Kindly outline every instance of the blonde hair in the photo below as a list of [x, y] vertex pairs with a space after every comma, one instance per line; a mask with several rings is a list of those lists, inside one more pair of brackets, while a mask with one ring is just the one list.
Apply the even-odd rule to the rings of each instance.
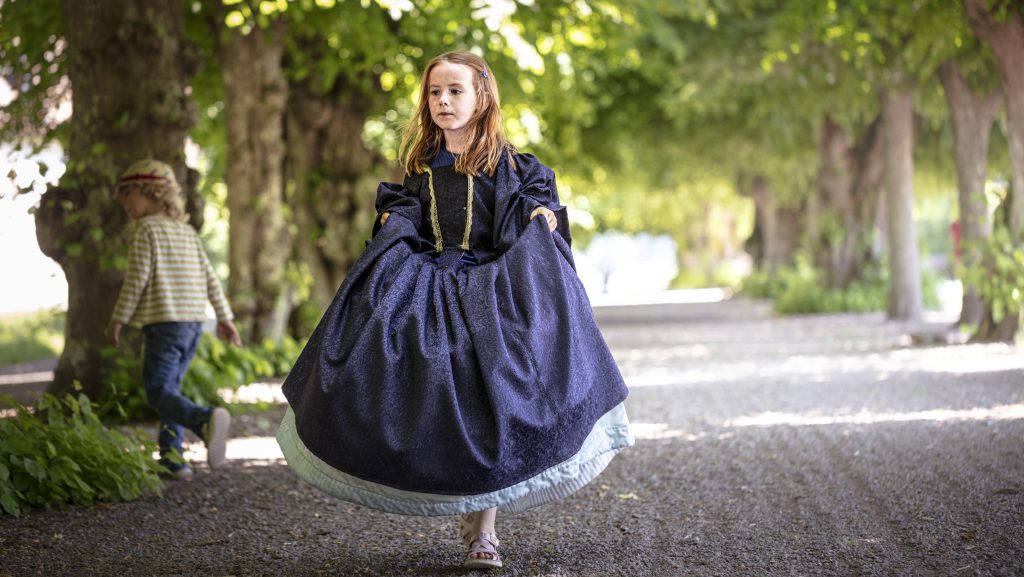
[[180, 222], [188, 222], [189, 216], [185, 209], [185, 201], [172, 169], [165, 163], [151, 159], [143, 159], [132, 164], [122, 175], [119, 180], [114, 192], [115, 199], [120, 201], [134, 190], [143, 195], [155, 201], [160, 213]]
[[465, 151], [457, 156], [455, 170], [464, 174], [478, 175], [482, 172], [493, 174], [503, 154], [507, 154], [510, 161], [515, 150], [504, 134], [498, 87], [493, 75], [483, 58], [469, 52], [457, 51], [442, 54], [432, 59], [423, 72], [418, 105], [415, 116], [408, 122], [400, 146], [400, 156], [407, 174], [423, 173], [435, 154], [441, 150], [444, 137], [443, 130], [434, 123], [429, 110], [429, 76], [435, 66], [443, 62], [462, 65], [472, 69], [473, 85], [477, 99], [476, 109], [468, 127], [473, 133]]

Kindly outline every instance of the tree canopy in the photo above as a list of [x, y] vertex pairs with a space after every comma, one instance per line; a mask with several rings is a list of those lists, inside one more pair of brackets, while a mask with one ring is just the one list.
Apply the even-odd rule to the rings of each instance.
[[[61, 189], [88, 188], [97, 207], [77, 206], [84, 226], [57, 230], [51, 240], [116, 276], [124, 263], [111, 257], [121, 246], [101, 239], [124, 239], [124, 219], [113, 218], [98, 191], [112, 182], [120, 165], [132, 154], [165, 154], [199, 193], [192, 205], [199, 216], [200, 197], [229, 214], [231, 292], [247, 319], [250, 338], [277, 337], [287, 324], [296, 333], [307, 331], [370, 232], [375, 182], [402, 177], [396, 161], [401, 131], [415, 108], [416, 90], [425, 63], [444, 50], [470, 50], [485, 56], [498, 79], [510, 140], [555, 168], [579, 243], [604, 230], [669, 234], [684, 255], [704, 253], [744, 240], [757, 262], [770, 268], [793, 263], [801, 250], [840, 287], [883, 259], [878, 239], [914, 226], [912, 215], [885, 230], [877, 226], [882, 189], [897, 187], [906, 200], [955, 195], [953, 148], [959, 141], [939, 71], [955, 65], [973, 93], [1004, 91], [1009, 113], [994, 139], [992, 170], [1022, 180], [1015, 158], [1019, 92], [1011, 64], [1021, 8], [1005, 0], [913, 0], [908, 2], [784, 0], [476, 0], [464, 4], [427, 0], [176, 0], [142, 1], [0, 0], [0, 73], [12, 96], [0, 109], [0, 138], [32, 148], [57, 139], [71, 155]], [[183, 131], [199, 153], [201, 180], [185, 170], [179, 139], [131, 138], [128, 134], [156, 130]], [[121, 77], [118, 70], [146, 70], [147, 58], [172, 72], [165, 83]], [[1021, 203], [1006, 193], [1012, 227], [1019, 227]], [[897, 133], [910, 148], [899, 165], [891, 139]], [[888, 238], [890, 254], [901, 243], [916, 253], [916, 241]], [[903, 107], [896, 127], [890, 103]], [[103, 60], [114, 49], [124, 62]], [[956, 211], [983, 209], [961, 202]]]

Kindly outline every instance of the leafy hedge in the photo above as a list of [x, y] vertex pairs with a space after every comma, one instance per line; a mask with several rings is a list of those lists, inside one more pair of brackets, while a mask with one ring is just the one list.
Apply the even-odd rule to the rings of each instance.
[[998, 323], [1008, 314], [1024, 314], [1024, 248], [1021, 248], [1006, 225], [999, 221], [987, 240], [976, 244], [965, 243], [966, 250], [977, 250], [981, 256], [981, 263], [972, 267], [959, 264], [957, 270], [966, 286], [974, 287], [981, 298], [991, 306], [993, 320]]
[[99, 501], [133, 500], [150, 491], [159, 493], [163, 484], [158, 476], [160, 468], [152, 457], [157, 445], [134, 432], [124, 433], [108, 428], [102, 423], [86, 395], [76, 398], [70, 395], [62, 400], [45, 394], [34, 411], [21, 405], [9, 396], [0, 396], [0, 404], [15, 409], [15, 417], [0, 418], [0, 512], [17, 516], [31, 507], [48, 507], [55, 504], [87, 505]]
[[[774, 310], [780, 314], [794, 314], [885, 311], [888, 304], [888, 289], [886, 276], [877, 272], [865, 274], [863, 279], [853, 282], [844, 290], [828, 288], [823, 272], [802, 261], [796, 265], [771, 273], [762, 271], [756, 272], [744, 279], [741, 292], [748, 297], [774, 299]], [[924, 304], [930, 308], [936, 308], [939, 304], [934, 276], [925, 273], [922, 278], [922, 284]]]
[[[237, 347], [228, 345], [211, 334], [206, 332], [198, 345], [196, 354], [182, 382], [182, 394], [200, 405], [225, 406], [217, 391], [223, 389], [235, 390], [246, 384], [287, 374], [301, 351], [302, 344], [286, 336], [279, 344], [266, 339], [262, 344]], [[112, 348], [109, 352], [112, 362], [118, 364], [111, 378], [112, 395], [102, 403], [99, 413], [105, 422], [142, 420], [156, 418], [155, 414], [148, 406], [144, 388], [141, 382], [141, 359], [128, 359]]]

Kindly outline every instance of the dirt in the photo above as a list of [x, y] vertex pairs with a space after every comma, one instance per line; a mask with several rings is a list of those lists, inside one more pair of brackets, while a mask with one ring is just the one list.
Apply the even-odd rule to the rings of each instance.
[[[1019, 348], [1001, 345], [913, 347], [905, 326], [887, 323], [878, 315], [839, 315], [774, 319], [763, 304], [738, 301], [714, 305], [680, 305], [598, 310], [599, 321], [631, 389], [627, 405], [638, 440], [591, 485], [557, 504], [497, 520], [506, 567], [491, 574], [508, 576], [865, 575], [937, 576], [1024, 575], [1024, 356]], [[198, 463], [194, 482], [168, 482], [163, 494], [133, 502], [37, 511], [18, 518], [0, 517], [0, 576], [298, 575], [461, 575], [464, 549], [457, 540], [455, 519], [402, 517], [339, 502], [303, 484], [280, 460], [269, 453], [230, 460], [227, 468], [213, 472]], [[235, 438], [269, 441], [283, 408], [275, 405], [268, 410], [236, 415]]]

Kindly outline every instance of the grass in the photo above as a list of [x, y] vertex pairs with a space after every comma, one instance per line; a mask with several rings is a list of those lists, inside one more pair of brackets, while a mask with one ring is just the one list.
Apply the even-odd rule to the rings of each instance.
[[0, 366], [31, 362], [58, 356], [63, 347], [64, 338], [65, 312], [58, 310], [47, 310], [24, 314], [0, 317]]

